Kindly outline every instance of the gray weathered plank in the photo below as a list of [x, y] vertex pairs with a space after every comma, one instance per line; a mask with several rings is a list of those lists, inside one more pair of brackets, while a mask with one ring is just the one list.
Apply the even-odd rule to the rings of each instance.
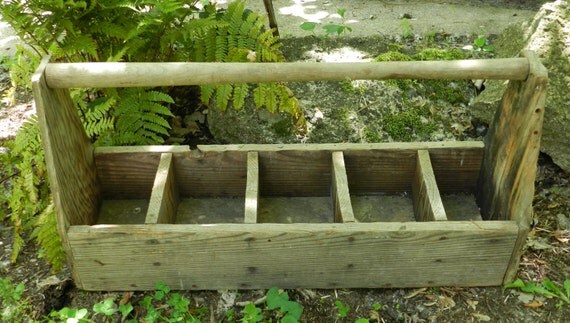
[[416, 221], [447, 221], [447, 216], [442, 201], [430, 159], [429, 152], [425, 150], [419, 150], [417, 153], [416, 171], [412, 185], [412, 193], [414, 201], [414, 210]]
[[351, 198], [349, 190], [343, 154], [342, 152], [332, 152], [332, 165], [333, 167], [332, 172], [333, 176], [332, 181], [332, 190], [334, 207], [335, 217], [335, 222], [340, 223], [344, 223], [355, 222], [354, 214], [351, 202]]
[[245, 196], [245, 200], [244, 223], [258, 223], [258, 214], [259, 192], [259, 161], [257, 152], [247, 152], [247, 180]]
[[289, 224], [152, 225], [94, 226], [78, 226], [69, 228], [69, 237], [76, 259], [76, 269], [81, 278], [81, 288], [89, 290], [151, 290], [155, 288], [157, 279], [164, 280], [172, 289], [228, 289], [241, 288], [250, 289], [275, 287], [284, 288], [355, 288], [437, 286], [483, 286], [500, 284], [512, 253], [518, 230], [516, 223], [503, 221], [481, 222], [448, 222], [396, 223]]
[[153, 187], [145, 220], [145, 224], [169, 224], [174, 223], [176, 216], [177, 209], [179, 201], [179, 196], [176, 179], [173, 167], [173, 157], [171, 153], [162, 153], [158, 167]]
[[513, 254], [511, 265], [505, 277], [505, 281], [512, 279], [516, 273], [520, 256], [532, 219], [532, 203], [534, 195], [534, 181], [536, 176], [538, 155], [540, 150], [540, 144], [548, 82], [548, 72], [534, 52], [523, 52], [530, 62], [530, 70], [529, 77], [523, 81], [510, 81], [487, 134], [484, 158], [479, 179], [477, 199], [484, 219], [512, 220], [518, 222], [522, 230], [517, 243], [517, 252]]

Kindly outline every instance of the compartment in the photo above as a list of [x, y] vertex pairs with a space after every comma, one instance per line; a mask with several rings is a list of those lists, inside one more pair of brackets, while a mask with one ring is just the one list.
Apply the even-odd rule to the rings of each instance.
[[483, 158], [483, 153], [481, 149], [470, 148], [472, 149], [450, 150], [430, 150], [429, 154], [436, 182], [440, 192], [444, 209], [448, 220], [453, 221], [482, 221], [480, 209], [476, 201], [476, 191], [481, 165]]
[[470, 144], [466, 143], [463, 147], [423, 149], [419, 144], [415, 149], [411, 148], [353, 151], [346, 151], [344, 155], [352, 205], [355, 219], [360, 222], [395, 222], [465, 220], [481, 220], [473, 192], [476, 186], [482, 157], [482, 146], [476, 143]]
[[147, 152], [143, 153], [138, 153], [131, 149], [116, 147], [102, 147], [97, 149], [95, 156], [95, 162], [100, 191], [99, 210], [95, 224], [144, 224], [160, 159], [160, 153]]
[[244, 223], [245, 213], [245, 199], [247, 172], [247, 152], [239, 151], [218, 151], [214, 150], [205, 151], [194, 151], [190, 153], [175, 155], [174, 166], [180, 199], [178, 206], [174, 223], [179, 224], [204, 224], [227, 223]]
[[373, 150], [345, 151], [344, 157], [352, 206], [354, 211], [354, 218], [359, 222], [403, 222], [414, 221], [414, 214], [413, 201], [411, 193], [411, 186], [415, 172], [417, 149], [379, 149]]
[[259, 151], [259, 196], [258, 223], [330, 223], [334, 222], [333, 202], [331, 196], [331, 170], [332, 164], [330, 151], [306, 150], [280, 150], [276, 151]]

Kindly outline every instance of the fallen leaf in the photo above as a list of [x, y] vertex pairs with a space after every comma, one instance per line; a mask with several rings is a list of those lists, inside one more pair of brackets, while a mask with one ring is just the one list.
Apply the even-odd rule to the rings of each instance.
[[477, 304], [478, 306], [478, 301], [468, 300], [466, 300], [467, 305], [468, 305], [471, 309], [476, 310]]
[[491, 318], [487, 315], [477, 313], [473, 313], [475, 314], [472, 314], [474, 318], [478, 320], [479, 321], [485, 321], [483, 322], [491, 321]]
[[544, 303], [538, 300], [534, 300], [530, 302], [524, 304], [525, 307], [532, 308], [538, 308], [543, 306], [544, 304]]
[[552, 247], [545, 238], [531, 238], [527, 240], [527, 246], [535, 250], [542, 250], [551, 249]]
[[120, 301], [119, 300], [119, 305], [125, 305], [130, 302], [131, 297], [133, 293], [131, 292], [124, 292], [122, 297]]
[[445, 309], [453, 308], [456, 304], [454, 300], [450, 297], [444, 296], [439, 296], [438, 303], [439, 305]]
[[517, 293], [519, 293], [518, 297], [517, 297], [520, 302], [525, 303], [525, 304], [530, 302], [534, 300], [534, 295], [532, 294], [520, 292]]
[[426, 288], [422, 288], [418, 289], [403, 297], [406, 299], [409, 299], [414, 297], [425, 292], [428, 289]]

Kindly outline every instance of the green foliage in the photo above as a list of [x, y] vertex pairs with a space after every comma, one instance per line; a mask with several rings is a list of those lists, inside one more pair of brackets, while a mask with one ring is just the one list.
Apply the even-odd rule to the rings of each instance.
[[403, 39], [410, 39], [413, 35], [413, 26], [410, 24], [408, 19], [407, 18], [403, 18], [401, 21], [401, 25], [402, 35]]
[[49, 323], [56, 322], [69, 322], [86, 323], [91, 322], [89, 319], [89, 314], [88, 310], [83, 308], [81, 309], [77, 309], [65, 307], [57, 311], [53, 311], [50, 313], [50, 317], [58, 321], [50, 320]]
[[346, 317], [350, 311], [350, 306], [347, 304], [342, 303], [340, 300], [336, 300], [334, 303], [337, 310], [337, 318], [346, 318]]
[[280, 322], [287, 323], [291, 323], [298, 322], [302, 314], [303, 310], [302, 306], [298, 302], [290, 301], [287, 292], [281, 292], [276, 288], [272, 288], [266, 293], [267, 301], [267, 309], [272, 310], [278, 309], [281, 314], [283, 315]]
[[248, 303], [244, 308], [242, 311], [243, 317], [241, 322], [246, 323], [259, 322], [263, 320], [262, 310], [261, 309], [256, 307], [253, 303]]
[[566, 279], [562, 285], [562, 287], [558, 287], [554, 282], [547, 278], [544, 278], [541, 284], [530, 282], [523, 282], [520, 278], [511, 283], [505, 285], [504, 288], [514, 288], [519, 289], [523, 292], [531, 294], [535, 294], [544, 296], [548, 298], [557, 298], [560, 300], [556, 305], [557, 307], [561, 307], [565, 305], [570, 305], [570, 279]]
[[[14, 29], [27, 46], [19, 48], [15, 58], [7, 61], [12, 81], [12, 94], [18, 85], [30, 89], [30, 79], [38, 64], [41, 56], [51, 55], [51, 61], [77, 62], [122, 61], [153, 61], [275, 62], [283, 60], [278, 39], [272, 35], [272, 30], [265, 30], [265, 17], [245, 9], [244, 1], [235, 1], [224, 11], [207, 1], [191, 0], [103, 0], [93, 1], [30, 0], [2, 2], [0, 14]], [[169, 134], [170, 105], [174, 102], [165, 89], [83, 89], [71, 91], [86, 132], [96, 145], [146, 145], [162, 143]], [[44, 161], [38, 134], [37, 121], [33, 120], [18, 132], [10, 162], [2, 165], [14, 165], [13, 169], [6, 170], [13, 190], [0, 200], [8, 204], [15, 234], [12, 260], [15, 261], [26, 240], [25, 233], [35, 228], [33, 236], [40, 244], [42, 252], [55, 269], [61, 268], [64, 257], [56, 228], [53, 207], [46, 209], [50, 203]], [[256, 100], [258, 108], [289, 113], [297, 125], [303, 125], [303, 115], [299, 103], [284, 84], [259, 84], [254, 89], [265, 96]], [[236, 110], [244, 107], [246, 97], [252, 93], [247, 83], [217, 86], [203, 86], [201, 96], [203, 101], [209, 103], [213, 99], [220, 110], [232, 105]]]
[[[341, 20], [342, 20], [340, 24], [331, 23], [321, 26], [327, 36], [330, 35], [336, 35], [338, 36], [344, 33], [352, 32], [352, 28], [347, 25], [346, 16], [346, 9], [337, 9], [336, 13], [340, 16]], [[313, 32], [319, 24], [315, 22], [305, 21], [300, 26], [301, 29], [306, 31]]]
[[[280, 50], [281, 44], [273, 34], [273, 30], [265, 29], [266, 17], [245, 9], [244, 1], [231, 2], [226, 11], [209, 13], [210, 17], [215, 15], [215, 25], [209, 25], [205, 28], [200, 29], [191, 35], [193, 42], [191, 46], [191, 61], [204, 62], [281, 62], [285, 60]], [[264, 108], [271, 112], [286, 112], [299, 124], [303, 117], [300, 105], [289, 89], [282, 83], [261, 83], [254, 86], [253, 91], [254, 101], [256, 108]], [[239, 110], [244, 107], [246, 97], [250, 92], [250, 87], [242, 83], [237, 84], [207, 85], [201, 87], [201, 101], [208, 104], [213, 102], [219, 110], [224, 111], [231, 105], [234, 109]]]
[[[388, 80], [387, 83], [395, 85], [404, 91], [412, 89], [416, 90], [421, 95], [430, 99], [437, 100], [444, 100], [452, 104], [467, 103], [466, 90], [464, 89], [469, 88], [468, 85], [463, 86], [460, 84], [468, 81], [430, 80]], [[456, 49], [446, 49], [428, 48], [411, 55], [406, 54], [396, 51], [389, 51], [376, 57], [375, 61], [381, 62], [388, 61], [409, 61], [418, 60], [422, 61], [443, 60], [458, 60], [467, 58], [466, 52]]]
[[494, 46], [493, 46], [489, 44], [489, 40], [485, 37], [484, 36], [480, 36], [474, 40], [472, 45], [465, 46], [464, 49], [469, 50], [481, 52], [487, 52], [491, 53], [495, 51]]
[[[154, 297], [146, 296], [141, 302], [141, 304], [146, 310], [145, 322], [200, 322], [200, 317], [193, 316], [189, 311], [190, 300], [179, 293], [172, 293], [169, 287], [163, 282], [158, 282], [156, 286], [157, 288]], [[160, 303], [165, 303], [160, 306], [157, 305]]]
[[389, 114], [383, 118], [384, 129], [395, 141], [412, 141], [415, 137], [424, 138], [437, 129], [437, 125], [432, 122], [425, 122], [421, 119], [430, 113], [426, 110], [428, 109], [416, 108], [392, 114]]
[[0, 278], [0, 320], [3, 322], [14, 322], [19, 320], [27, 314], [31, 309], [29, 302], [23, 298], [23, 294], [25, 287], [23, 283], [16, 284], [15, 286], [9, 278]]

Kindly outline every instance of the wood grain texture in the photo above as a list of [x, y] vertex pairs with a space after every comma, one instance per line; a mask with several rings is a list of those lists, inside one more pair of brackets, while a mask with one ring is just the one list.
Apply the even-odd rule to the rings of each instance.
[[330, 197], [331, 187], [331, 175], [332, 164], [330, 151], [317, 150], [309, 151], [283, 150], [275, 151], [260, 151], [259, 156], [260, 178], [260, 192], [261, 196], [293, 196], [297, 197], [318, 196], [326, 196]]
[[530, 70], [529, 77], [523, 81], [510, 81], [486, 137], [486, 144], [483, 163], [479, 178], [477, 199], [484, 219], [514, 220], [520, 225], [521, 230], [517, 243], [517, 250], [513, 255], [509, 269], [505, 277], [505, 282], [515, 277], [521, 253], [532, 219], [532, 203], [534, 195], [534, 181], [536, 176], [538, 155], [540, 150], [540, 142], [548, 84], [548, 72], [534, 53], [524, 51], [522, 55], [530, 61]]
[[335, 217], [335, 222], [340, 223], [346, 223], [355, 222], [354, 214], [351, 202], [351, 198], [348, 186], [348, 182], [344, 160], [343, 152], [332, 152], [332, 172], [333, 176], [332, 181], [332, 190], [334, 207]]
[[173, 164], [173, 157], [171, 153], [162, 153], [156, 174], [154, 183], [145, 220], [145, 224], [170, 224], [174, 223], [179, 202], [179, 194]]
[[216, 152], [198, 151], [196, 150], [188, 153], [175, 153], [175, 168], [181, 196], [186, 197], [206, 198], [213, 197], [243, 197], [246, 191], [247, 171], [247, 152], [243, 151], [230, 151]]
[[528, 60], [519, 58], [506, 58], [502, 59], [443, 61], [377, 62], [355, 63], [324, 63], [302, 62], [280, 63], [188, 63], [181, 62], [155, 63], [50, 63], [46, 69], [48, 85], [53, 88], [118, 87], [182, 86], [191, 85], [231, 83], [242, 82], [247, 83], [330, 80], [363, 79], [369, 80], [400, 79], [498, 79], [524, 80], [528, 75]]
[[[67, 230], [70, 225], [86, 225], [95, 223], [98, 211], [100, 193], [93, 158], [93, 150], [89, 139], [86, 135], [71, 98], [67, 89], [51, 89], [46, 85], [45, 68], [48, 63], [48, 58], [44, 58], [32, 78], [32, 84], [40, 131], [50, 186], [56, 213], [57, 226], [64, 247], [68, 256], [68, 262], [73, 270], [74, 262], [73, 252], [68, 244]], [[80, 283], [79, 277], [74, 275], [75, 280]]]
[[257, 152], [247, 152], [247, 180], [245, 196], [245, 202], [244, 223], [258, 223], [258, 214], [259, 192], [259, 160]]
[[76, 258], [76, 269], [83, 283], [80, 288], [88, 290], [154, 290], [157, 280], [164, 280], [172, 289], [251, 289], [277, 287], [282, 288], [356, 288], [442, 286], [484, 286], [501, 284], [519, 229], [514, 222], [494, 221], [488, 222], [363, 223], [325, 224], [263, 224], [167, 225], [81, 226], [69, 228], [69, 236]]
[[150, 198], [158, 166], [160, 162], [161, 152], [127, 152], [101, 153], [100, 151], [95, 153], [95, 161], [102, 197], [105, 199], [148, 199]]
[[414, 212], [416, 220], [421, 222], [430, 221], [447, 221], [447, 216], [445, 211], [432, 167], [428, 150], [419, 150], [417, 153], [417, 158], [416, 169], [412, 186], [412, 192], [414, 203]]

